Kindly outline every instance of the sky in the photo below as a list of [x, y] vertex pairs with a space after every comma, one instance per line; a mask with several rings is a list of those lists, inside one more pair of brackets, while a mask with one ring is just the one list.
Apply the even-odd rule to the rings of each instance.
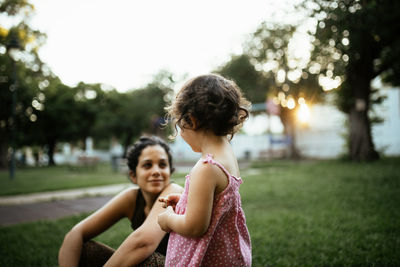
[[[35, 13], [30, 23], [32, 27], [47, 34], [47, 41], [39, 51], [40, 57], [65, 84], [72, 86], [81, 81], [88, 83], [103, 83], [115, 88], [121, 92], [145, 86], [158, 71], [165, 69], [175, 74], [178, 79], [187, 76], [187, 78], [210, 72], [227, 61], [232, 54], [241, 54], [243, 41], [264, 21], [291, 23], [297, 20], [292, 4], [302, 0], [204, 0], [200, 1], [188, 0], [149, 0], [145, 1], [121, 0], [31, 0], [35, 7]], [[255, 134], [263, 133], [270, 124], [275, 133], [283, 130], [278, 118], [273, 117], [269, 124], [267, 116], [259, 116], [248, 121], [245, 125], [246, 131]], [[296, 45], [300, 54], [306, 50], [303, 45]]]
[[65, 84], [73, 86], [81, 81], [88, 83], [103, 83], [111, 86], [122, 92], [143, 86], [148, 83], [157, 72], [163, 69], [171, 71], [179, 78], [185, 75], [189, 77], [210, 72], [229, 59], [230, 55], [241, 53], [242, 45], [248, 35], [255, 31], [262, 21], [278, 17], [287, 6], [287, 1], [255, 0], [246, 1], [232, 0], [205, 0], [201, 1], [183, 0], [157, 0], [139, 1], [117, 0], [37, 0], [32, 2], [35, 7], [35, 14], [30, 22], [33, 27], [47, 34], [47, 41], [39, 51], [40, 57]]
[[[145, 86], [160, 70], [169, 70], [183, 83], [185, 79], [212, 71], [229, 60], [231, 54], [242, 54], [242, 45], [251, 33], [264, 21], [283, 20], [288, 23], [290, 18], [283, 13], [292, 7], [293, 0], [252, 0], [248, 1], [238, 0], [204, 0], [200, 1], [186, 0], [155, 0], [139, 1], [117, 0], [31, 0], [35, 8], [35, 13], [31, 20], [31, 27], [47, 34], [47, 40], [39, 51], [40, 57], [65, 84], [73, 86], [82, 81], [86, 83], [103, 83], [105, 88], [114, 88], [121, 92]], [[249, 120], [245, 125], [245, 131], [249, 134], [261, 134], [271, 125], [272, 131], [281, 132], [283, 128], [278, 118], [271, 118], [271, 124], [266, 116], [259, 116]]]

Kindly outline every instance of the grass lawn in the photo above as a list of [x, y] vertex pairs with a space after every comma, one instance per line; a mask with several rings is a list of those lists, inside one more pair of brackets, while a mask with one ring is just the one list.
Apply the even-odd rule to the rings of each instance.
[[[351, 163], [336, 161], [295, 162], [281, 161], [255, 163], [252, 169], [242, 172], [244, 182], [241, 187], [242, 200], [253, 245], [253, 266], [400, 266], [400, 157], [372, 163]], [[56, 220], [22, 224], [0, 228], [0, 266], [57, 266], [57, 252], [64, 235], [74, 224], [86, 215], [82, 215]], [[96, 239], [116, 248], [129, 232], [129, 222], [125, 220], [119, 223], [111, 230]]]
[[122, 173], [113, 173], [109, 164], [99, 164], [94, 168], [76, 167], [72, 169], [68, 166], [41, 167], [37, 168], [25, 168], [17, 169], [15, 178], [12, 180], [9, 179], [9, 173], [5, 170], [0, 171], [0, 196], [22, 194], [56, 190], [95, 186], [128, 182], [127, 176]]
[[[96, 168], [76, 167], [72, 169], [68, 166], [41, 167], [39, 168], [25, 168], [17, 169], [16, 176], [13, 180], [10, 180], [8, 171], [4, 170], [0, 170], [0, 196], [23, 194], [57, 190], [78, 188], [123, 183], [129, 183], [127, 175], [122, 172], [112, 172], [110, 164], [105, 163], [97, 164]], [[180, 181], [184, 179], [182, 174], [174, 174], [172, 179]]]

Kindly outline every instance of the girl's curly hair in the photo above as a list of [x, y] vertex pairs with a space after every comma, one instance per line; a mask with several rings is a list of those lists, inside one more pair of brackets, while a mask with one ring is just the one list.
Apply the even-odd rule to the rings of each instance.
[[190, 116], [196, 121], [196, 129], [211, 130], [216, 136], [222, 136], [229, 135], [231, 139], [240, 128], [249, 115], [250, 102], [244, 98], [240, 88], [234, 82], [216, 74], [209, 74], [196, 77], [188, 81], [181, 89], [178, 93], [174, 101], [170, 106], [166, 108], [168, 117], [172, 120], [176, 135], [177, 126], [185, 128], [193, 128]]

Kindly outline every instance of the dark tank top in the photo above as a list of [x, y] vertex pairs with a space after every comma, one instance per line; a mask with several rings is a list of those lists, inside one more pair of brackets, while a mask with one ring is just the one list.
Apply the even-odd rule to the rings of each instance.
[[[141, 191], [139, 188], [137, 196], [135, 209], [131, 222], [131, 226], [133, 230], [137, 229], [138, 228], [142, 225], [146, 218], [146, 216], [144, 212], [145, 204], [146, 204]], [[166, 255], [167, 245], [168, 243], [169, 233], [167, 233], [162, 240], [156, 250], [156, 252], [158, 252], [164, 255]]]

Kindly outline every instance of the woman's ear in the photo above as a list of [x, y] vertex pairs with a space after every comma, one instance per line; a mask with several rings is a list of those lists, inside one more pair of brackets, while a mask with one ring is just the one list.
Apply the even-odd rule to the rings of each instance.
[[137, 179], [133, 171], [129, 170], [129, 179], [135, 184], [137, 184]]

